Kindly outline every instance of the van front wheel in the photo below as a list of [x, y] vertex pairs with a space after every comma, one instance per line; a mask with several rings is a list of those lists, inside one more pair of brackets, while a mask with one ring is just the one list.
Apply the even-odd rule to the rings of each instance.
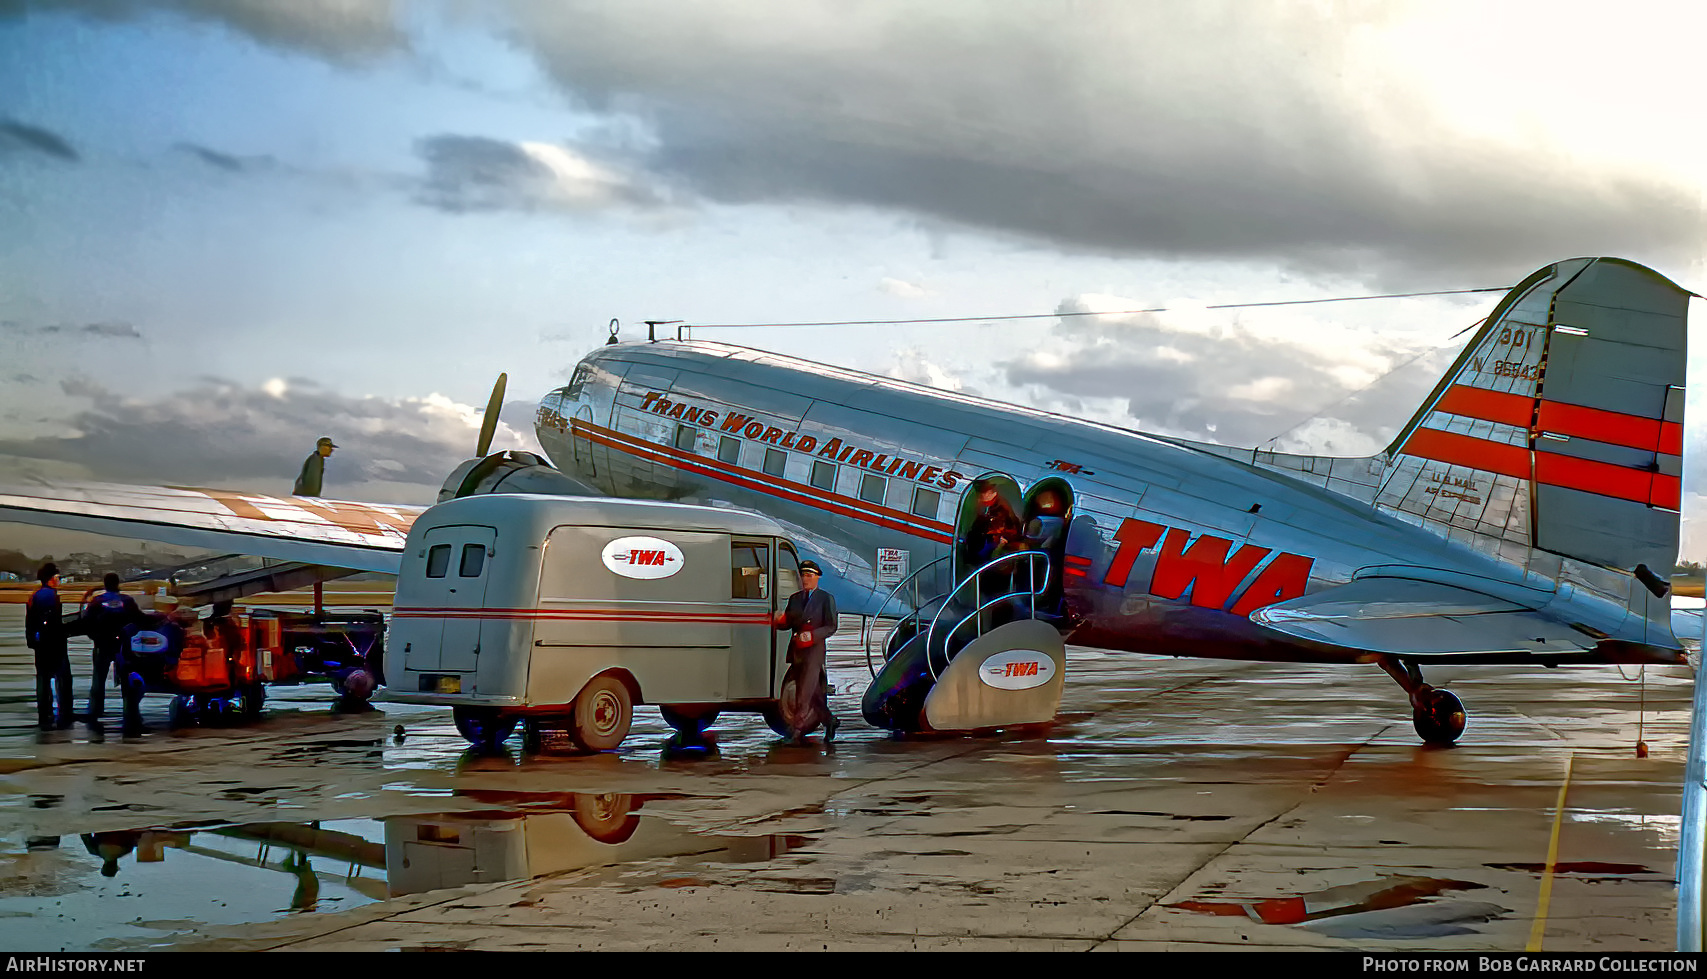
[[604, 675], [593, 678], [576, 697], [573, 710], [572, 738], [580, 748], [590, 751], [614, 750], [626, 737], [632, 721], [632, 698], [626, 685], [614, 676]]

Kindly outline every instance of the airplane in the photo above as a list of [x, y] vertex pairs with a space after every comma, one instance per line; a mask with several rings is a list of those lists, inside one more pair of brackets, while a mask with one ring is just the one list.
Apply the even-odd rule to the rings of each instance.
[[[921, 620], [978, 572], [972, 555], [991, 489], [1022, 521], [1045, 514], [1046, 489], [1066, 503], [1043, 581], [1026, 588], [1073, 644], [1117, 651], [1214, 658], [1378, 666], [1408, 695], [1417, 734], [1429, 744], [1453, 744], [1468, 724], [1460, 699], [1426, 682], [1421, 669], [1443, 664], [1678, 664], [1688, 660], [1672, 629], [1668, 580], [1678, 549], [1688, 291], [1649, 268], [1620, 258], [1578, 258], [1543, 266], [1508, 291], [1388, 448], [1364, 458], [1329, 457], [1225, 446], [1154, 435], [713, 341], [614, 342], [590, 352], [538, 406], [535, 429], [549, 459], [518, 451], [488, 453], [493, 407], [477, 453], [449, 477], [439, 499], [489, 492], [593, 494], [754, 508], [784, 525], [804, 556], [818, 561], [843, 613]], [[81, 484], [0, 490], [0, 519], [227, 549], [358, 570], [395, 571], [409, 524], [422, 508], [269, 497], [216, 490]], [[866, 691], [866, 719], [905, 730], [880, 689]], [[925, 602], [895, 602], [908, 587]], [[906, 635], [885, 650], [894, 663]]]

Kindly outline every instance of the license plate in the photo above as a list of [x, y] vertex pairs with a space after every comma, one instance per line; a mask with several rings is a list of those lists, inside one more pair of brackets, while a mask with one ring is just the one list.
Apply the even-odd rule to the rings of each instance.
[[446, 694], [455, 694], [460, 693], [461, 684], [459, 676], [440, 676], [437, 681], [435, 688], [436, 692]]

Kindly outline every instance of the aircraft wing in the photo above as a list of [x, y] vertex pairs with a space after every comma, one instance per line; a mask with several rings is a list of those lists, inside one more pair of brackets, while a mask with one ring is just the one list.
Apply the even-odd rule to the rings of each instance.
[[282, 498], [228, 490], [187, 487], [157, 487], [94, 483], [65, 483], [24, 487], [0, 486], [0, 521], [87, 532], [373, 572], [397, 573], [409, 528], [425, 506], [382, 505], [299, 497]]
[[1251, 614], [1252, 621], [1292, 637], [1377, 653], [1415, 657], [1500, 653], [1560, 654], [1583, 652], [1595, 648], [1597, 639], [1541, 612], [1477, 592], [1444, 584], [1396, 578], [1364, 578], [1285, 602], [1261, 608]]

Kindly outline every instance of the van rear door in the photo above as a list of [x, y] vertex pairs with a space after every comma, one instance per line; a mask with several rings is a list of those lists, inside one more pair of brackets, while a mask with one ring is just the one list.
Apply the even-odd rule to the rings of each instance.
[[427, 625], [423, 639], [430, 648], [433, 633], [439, 633], [437, 663], [429, 656], [417, 660], [422, 670], [471, 671], [476, 669], [490, 558], [495, 546], [496, 530], [490, 527], [470, 526], [447, 526], [428, 530], [424, 540], [427, 549], [420, 606], [432, 616], [425, 621], [439, 623], [438, 627]]

